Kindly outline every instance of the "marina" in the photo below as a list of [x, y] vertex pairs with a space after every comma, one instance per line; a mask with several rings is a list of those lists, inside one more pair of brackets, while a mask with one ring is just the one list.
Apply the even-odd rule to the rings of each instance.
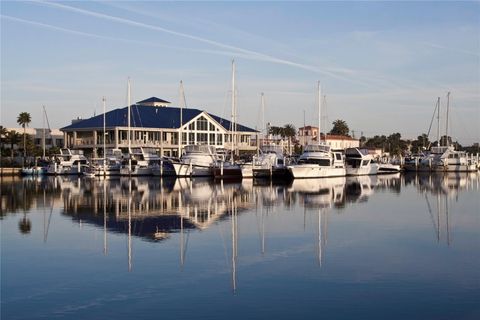
[[277, 320], [305, 319], [364, 320], [480, 320], [480, 41], [480, 2], [474, 1], [127, 1], [1, 1], [0, 158], [0, 320], [82, 319]]
[[[397, 174], [356, 176], [316, 179], [296, 179], [287, 183], [268, 181], [264, 179], [245, 179], [240, 182], [226, 182], [202, 178], [106, 177], [59, 176], [15, 177], [2, 179], [2, 270], [10, 275], [1, 282], [1, 291], [10, 293], [2, 299], [2, 318], [19, 319], [109, 317], [113, 308], [119, 319], [158, 318], [144, 310], [154, 304], [166, 318], [222, 318], [241, 319], [258, 316], [265, 310], [273, 317], [314, 317], [320, 312], [330, 318], [441, 318], [443, 314], [456, 319], [478, 314], [479, 273], [478, 240], [478, 197], [480, 178], [478, 173]], [[343, 307], [346, 297], [357, 297], [347, 310]], [[220, 305], [213, 311], [208, 303], [213, 300]], [[294, 301], [285, 292], [296, 292]], [[184, 308], [186, 302], [195, 312]], [[246, 303], [251, 306], [247, 309], [239, 307]]]

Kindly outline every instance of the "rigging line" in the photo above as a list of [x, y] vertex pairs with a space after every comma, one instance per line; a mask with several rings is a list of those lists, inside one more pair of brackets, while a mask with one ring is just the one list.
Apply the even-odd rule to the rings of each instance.
[[435, 105], [435, 107], [432, 117], [429, 127], [427, 135], [427, 138], [431, 139], [429, 137], [435, 116], [436, 112], [437, 112], [438, 104], [438, 100], [436, 100]]

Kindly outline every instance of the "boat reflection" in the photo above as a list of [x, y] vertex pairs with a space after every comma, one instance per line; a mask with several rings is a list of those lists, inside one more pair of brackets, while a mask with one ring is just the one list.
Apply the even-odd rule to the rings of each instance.
[[362, 205], [381, 192], [400, 193], [407, 186], [416, 188], [420, 196], [425, 199], [425, 207], [432, 225], [435, 241], [449, 245], [452, 243], [452, 201], [459, 201], [459, 194], [464, 190], [478, 190], [480, 182], [479, 173], [413, 174], [402, 175], [398, 173], [378, 176], [361, 176], [294, 180], [287, 183], [250, 179], [232, 183], [208, 179], [132, 177], [100, 177], [89, 179], [82, 177], [56, 176], [1, 179], [1, 216], [19, 214], [19, 231], [28, 234], [34, 227], [28, 215], [35, 211], [43, 214], [44, 241], [47, 241], [53, 213], [57, 212], [77, 223], [92, 225], [103, 231], [103, 254], [108, 254], [108, 234], [125, 234], [128, 248], [128, 270], [133, 270], [133, 239], [158, 243], [179, 240], [180, 268], [184, 267], [190, 232], [205, 230], [216, 224], [231, 227], [231, 257], [232, 285], [235, 291], [237, 287], [236, 275], [238, 258], [239, 220], [244, 213], [255, 211], [260, 237], [260, 252], [264, 257], [266, 244], [265, 233], [272, 221], [269, 215], [281, 212], [282, 208], [294, 212], [301, 208], [304, 212], [304, 230], [307, 224], [305, 217], [308, 210], [314, 218], [316, 263], [320, 266], [325, 264], [325, 251], [328, 238], [328, 225], [332, 212], [339, 213], [346, 207], [351, 209]]

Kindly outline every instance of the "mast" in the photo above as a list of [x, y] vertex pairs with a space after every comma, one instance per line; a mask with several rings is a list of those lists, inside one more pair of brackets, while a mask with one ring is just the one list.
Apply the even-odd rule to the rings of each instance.
[[45, 159], [46, 140], [45, 123], [45, 106], [43, 106], [43, 110], [44, 112], [42, 114], [42, 124], [43, 128], [42, 145], [42, 159]]
[[441, 146], [440, 139], [440, 97], [438, 97], [437, 100], [437, 146]]
[[318, 100], [318, 142], [320, 145], [321, 137], [321, 88], [320, 81], [317, 82]]
[[181, 79], [180, 83], [179, 94], [179, 100], [181, 100], [180, 107], [180, 120], [179, 137], [179, 141], [178, 156], [180, 159], [182, 147], [183, 131], [182, 133], [183, 119], [183, 109], [185, 102], [185, 97], [183, 85], [183, 81]]
[[128, 140], [128, 147], [130, 153], [131, 145], [131, 109], [130, 111], [131, 105], [131, 94], [130, 89], [131, 91], [130, 84], [130, 78], [128, 78], [127, 90], [127, 94], [128, 112], [128, 117], [127, 115], [128, 123], [128, 136], [127, 134]]
[[104, 95], [102, 99], [103, 105], [103, 159], [103, 174], [106, 175], [106, 133], [106, 99]]
[[447, 95], [447, 102], [446, 119], [446, 123], [445, 136], [446, 142], [445, 142], [447, 146], [449, 145], [448, 140], [448, 125], [449, 109], [449, 104], [450, 92], [448, 92]]
[[262, 131], [265, 130], [265, 133], [263, 138], [265, 139], [265, 137], [268, 133], [266, 132], [265, 119], [265, 105], [264, 94], [262, 91], [261, 95], [261, 99], [262, 117]]
[[232, 102], [231, 100], [232, 108], [232, 114], [231, 119], [232, 117], [231, 128], [231, 164], [235, 163], [234, 162], [235, 142], [235, 130], [236, 132], [235, 118], [236, 114], [235, 113], [235, 62], [233, 58], [232, 61]]
[[[127, 107], [128, 113], [128, 117], [127, 115], [128, 121], [128, 135], [127, 133], [128, 141], [128, 151], [130, 154], [131, 150], [131, 109], [130, 111], [131, 105], [131, 94], [130, 89], [131, 91], [130, 84], [130, 78], [128, 78], [127, 91], [127, 97], [128, 109]], [[131, 162], [131, 157], [129, 157], [129, 173], [131, 174], [132, 169]]]

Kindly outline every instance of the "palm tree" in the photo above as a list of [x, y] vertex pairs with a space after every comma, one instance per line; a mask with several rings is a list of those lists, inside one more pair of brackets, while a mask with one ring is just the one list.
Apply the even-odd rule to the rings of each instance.
[[291, 138], [296, 136], [296, 127], [291, 124], [286, 124], [283, 128], [283, 135], [288, 138], [288, 150], [289, 154], [291, 154], [291, 150], [290, 148], [291, 142]]
[[29, 113], [27, 112], [21, 112], [18, 117], [17, 119], [17, 123], [23, 127], [23, 131], [24, 131], [23, 135], [24, 141], [23, 147], [24, 155], [24, 164], [25, 166], [26, 152], [26, 126], [28, 126], [31, 121], [31, 117]]

